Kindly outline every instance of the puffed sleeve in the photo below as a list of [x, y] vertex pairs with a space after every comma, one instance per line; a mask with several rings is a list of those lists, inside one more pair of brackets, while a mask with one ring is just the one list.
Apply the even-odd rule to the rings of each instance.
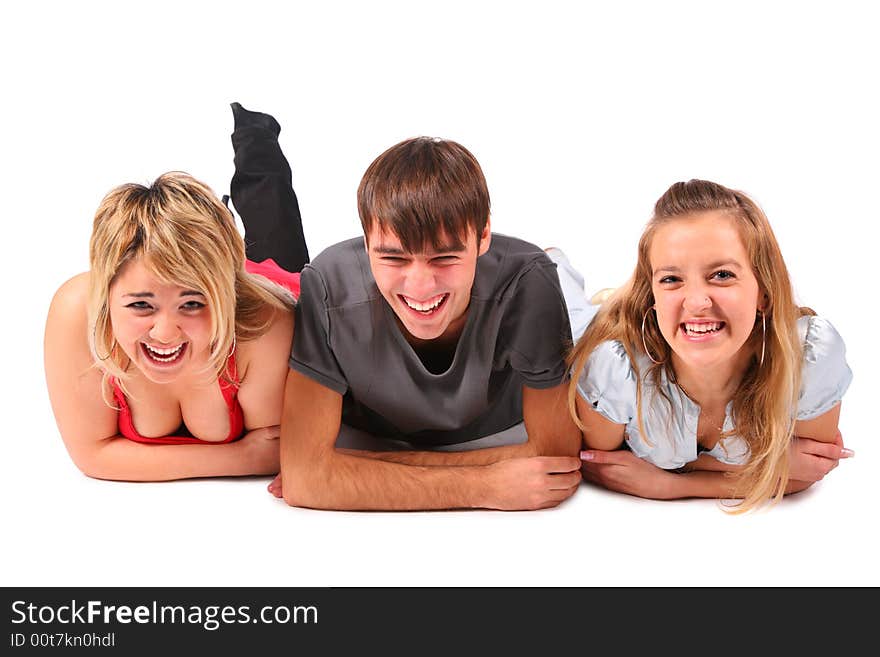
[[607, 419], [618, 424], [627, 424], [635, 417], [637, 388], [635, 376], [628, 355], [620, 342], [615, 340], [600, 343], [589, 357], [578, 381], [578, 392], [597, 411]]
[[852, 374], [845, 357], [845, 345], [842, 338], [830, 322], [824, 318], [804, 316], [798, 319], [798, 326], [803, 336], [805, 330], [801, 391], [798, 402], [797, 420], [810, 420], [823, 414], [840, 402], [852, 379]]
[[310, 265], [306, 265], [302, 272], [300, 282], [301, 289], [298, 303], [295, 310], [295, 330], [289, 366], [324, 386], [344, 395], [348, 388], [347, 381], [337, 361], [331, 345], [330, 336], [330, 322], [327, 309], [328, 299], [327, 291], [320, 273]]

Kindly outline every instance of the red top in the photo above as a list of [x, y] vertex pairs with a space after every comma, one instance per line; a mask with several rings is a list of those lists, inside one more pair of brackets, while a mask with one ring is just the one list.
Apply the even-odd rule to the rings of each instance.
[[244, 427], [243, 411], [237, 400], [238, 381], [236, 365], [234, 354], [230, 354], [227, 364], [226, 376], [218, 379], [221, 391], [229, 411], [230, 425], [230, 433], [223, 441], [205, 441], [190, 435], [183, 424], [180, 428], [180, 435], [157, 437], [146, 437], [140, 435], [134, 425], [130, 408], [124, 395], [114, 376], [109, 379], [113, 389], [114, 397], [119, 407], [118, 420], [118, 426], [120, 434], [131, 440], [141, 443], [170, 445], [191, 444], [219, 444], [231, 442], [241, 437]]
[[[110, 378], [115, 400], [119, 407], [118, 420], [119, 433], [123, 436], [138, 443], [171, 445], [190, 444], [219, 444], [231, 442], [241, 437], [244, 432], [244, 421], [242, 409], [236, 398], [239, 384], [234, 353], [229, 356], [227, 363], [226, 376], [218, 379], [221, 392], [229, 410], [230, 433], [223, 441], [205, 441], [190, 435], [185, 426], [181, 426], [181, 435], [158, 437], [145, 437], [140, 435], [134, 426], [131, 411], [124, 394], [114, 376]], [[249, 273], [261, 275], [287, 289], [298, 299], [300, 292], [300, 274], [285, 271], [271, 258], [258, 263], [247, 260], [244, 267]]]
[[280, 267], [273, 259], [269, 258], [258, 263], [248, 260], [245, 263], [245, 268], [249, 273], [261, 275], [270, 280], [286, 288], [298, 299], [300, 295], [300, 273], [292, 273]]

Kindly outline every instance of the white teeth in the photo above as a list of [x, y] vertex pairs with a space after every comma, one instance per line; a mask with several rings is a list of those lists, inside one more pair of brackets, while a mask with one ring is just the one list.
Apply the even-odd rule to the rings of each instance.
[[407, 305], [413, 309], [422, 312], [428, 312], [434, 310], [445, 298], [446, 294], [438, 296], [432, 303], [421, 303], [410, 299], [401, 295]]
[[175, 353], [179, 351], [182, 346], [182, 344], [174, 348], [164, 349], [156, 348], [149, 345], [146, 345], [149, 350], [158, 355], [163, 356], [167, 356]]
[[688, 333], [697, 333], [702, 334], [716, 331], [720, 329], [722, 325], [719, 321], [714, 323], [685, 323], [685, 328]]
[[174, 348], [166, 349], [156, 348], [144, 343], [143, 343], [151, 357], [160, 362], [171, 362], [178, 356], [185, 343], [182, 343]]

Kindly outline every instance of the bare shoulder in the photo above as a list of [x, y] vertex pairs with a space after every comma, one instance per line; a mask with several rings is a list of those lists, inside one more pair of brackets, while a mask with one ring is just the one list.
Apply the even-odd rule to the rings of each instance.
[[284, 389], [293, 334], [293, 317], [291, 312], [274, 311], [270, 318], [270, 329], [257, 339], [242, 343], [238, 351], [237, 362], [240, 380], [238, 399], [244, 413], [245, 427], [249, 429], [280, 424]]
[[49, 308], [45, 329], [46, 353], [47, 357], [57, 350], [64, 358], [81, 360], [88, 357], [87, 322], [87, 306], [89, 290], [89, 273], [85, 272], [70, 279], [61, 285], [54, 295]]
[[84, 313], [87, 307], [90, 277], [89, 272], [83, 272], [71, 278], [63, 283], [58, 289], [54, 295], [49, 310], [50, 317], [55, 313], [66, 315], [80, 311]]
[[265, 371], [267, 366], [271, 368], [282, 367], [286, 369], [292, 344], [294, 329], [294, 318], [292, 312], [273, 309], [267, 309], [268, 330], [258, 338], [241, 343], [238, 347], [238, 358], [237, 362], [242, 382], [248, 378], [248, 371], [252, 370]]
[[105, 402], [102, 393], [102, 372], [95, 366], [89, 347], [87, 304], [89, 281], [89, 273], [84, 273], [71, 278], [59, 287], [52, 300], [47, 318], [44, 345], [44, 367], [49, 397], [61, 435], [73, 459], [81, 469], [85, 468], [89, 451], [97, 442], [113, 436], [117, 433], [117, 412]]

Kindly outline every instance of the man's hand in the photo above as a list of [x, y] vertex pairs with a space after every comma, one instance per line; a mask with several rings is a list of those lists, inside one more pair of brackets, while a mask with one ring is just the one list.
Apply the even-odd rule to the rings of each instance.
[[576, 491], [581, 481], [581, 476], [579, 471], [580, 461], [575, 457], [562, 457], [541, 456], [512, 458], [486, 466], [487, 480], [490, 490], [486, 507], [503, 510], [529, 510], [553, 507], [569, 497]]
[[662, 469], [640, 458], [627, 450], [604, 451], [598, 450], [587, 450], [581, 452], [583, 479], [614, 491], [650, 499], [676, 499], [675, 486], [680, 475]]

